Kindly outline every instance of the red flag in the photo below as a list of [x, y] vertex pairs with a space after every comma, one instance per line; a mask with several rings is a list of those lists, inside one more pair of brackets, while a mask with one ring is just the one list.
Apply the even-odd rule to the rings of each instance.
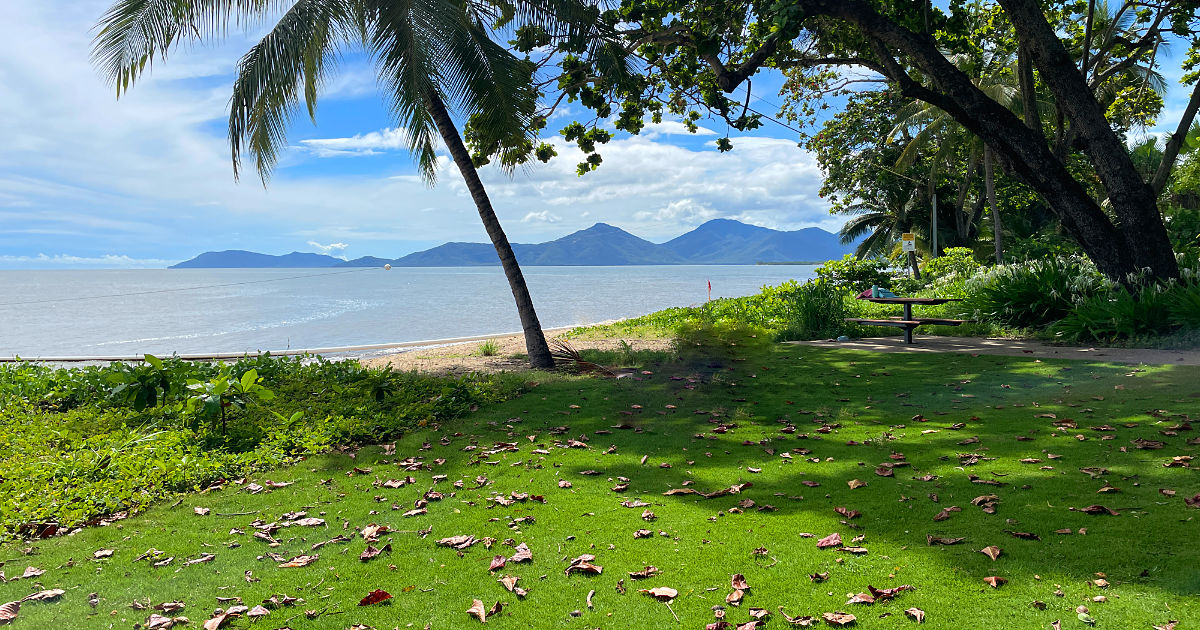
[[708, 300], [711, 301], [711, 291], [712, 287], [711, 284], [711, 280], [707, 280], [708, 296]]

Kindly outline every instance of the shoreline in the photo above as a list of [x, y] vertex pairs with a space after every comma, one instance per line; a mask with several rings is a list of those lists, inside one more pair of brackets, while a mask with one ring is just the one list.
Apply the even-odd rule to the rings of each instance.
[[[307, 354], [340, 356], [344, 358], [375, 358], [434, 348], [451, 347], [476, 342], [524, 336], [522, 331], [505, 332], [461, 337], [329, 347], [284, 350], [280, 351], [262, 350], [239, 352], [214, 352], [173, 354], [169, 357], [192, 361], [238, 359], [266, 354], [274, 356], [299, 356]], [[0, 356], [0, 363], [46, 363], [81, 364], [123, 362], [141, 362], [145, 360], [143, 353], [127, 355], [63, 356]], [[605, 321], [542, 329], [547, 336], [583, 327], [612, 324], [620, 319], [610, 319]], [[169, 358], [165, 355], [159, 358]]]

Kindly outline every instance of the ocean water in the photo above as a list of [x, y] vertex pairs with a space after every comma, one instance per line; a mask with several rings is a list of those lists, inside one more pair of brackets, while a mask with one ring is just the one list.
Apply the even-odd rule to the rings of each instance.
[[[508, 284], [499, 268], [459, 268], [327, 269], [84, 270], [0, 271], [0, 356], [106, 356], [145, 353], [168, 356], [173, 353], [248, 352], [407, 342], [520, 331], [520, 324]], [[766, 285], [814, 277], [814, 265], [733, 266], [528, 267], [523, 269], [543, 327], [571, 326], [640, 315], [672, 306], [704, 303], [710, 281], [713, 298], [750, 295]]]

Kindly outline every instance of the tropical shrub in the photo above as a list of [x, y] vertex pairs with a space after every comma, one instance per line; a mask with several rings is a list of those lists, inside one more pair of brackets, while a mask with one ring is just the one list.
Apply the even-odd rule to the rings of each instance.
[[973, 251], [969, 248], [963, 247], [945, 248], [943, 255], [926, 262], [922, 269], [925, 274], [934, 278], [944, 278], [957, 276], [962, 277], [970, 277], [982, 269], [982, 265], [975, 259]]
[[890, 265], [887, 260], [880, 258], [859, 259], [847, 254], [840, 260], [831, 260], [815, 270], [818, 278], [830, 282], [833, 286], [853, 291], [857, 293], [870, 288], [874, 285], [890, 289], [892, 280], [888, 272]]
[[1065, 316], [1049, 329], [1057, 335], [1074, 342], [1089, 341], [1110, 342], [1158, 336], [1170, 332], [1174, 325], [1171, 315], [1171, 307], [1174, 297], [1172, 288], [1153, 284], [1138, 291], [1131, 291], [1123, 287], [1116, 287], [1111, 290], [1084, 298]]
[[1076, 302], [1100, 293], [1112, 286], [1089, 261], [1080, 257], [1069, 257], [1030, 261], [997, 267], [977, 275], [965, 284], [970, 305], [978, 314], [979, 318], [1001, 325], [1021, 328], [1044, 327], [1061, 319], [1071, 312]]

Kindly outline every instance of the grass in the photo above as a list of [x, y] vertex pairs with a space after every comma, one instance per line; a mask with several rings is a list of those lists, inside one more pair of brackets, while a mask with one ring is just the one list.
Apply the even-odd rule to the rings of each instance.
[[493, 356], [497, 354], [499, 348], [497, 343], [493, 340], [488, 339], [481, 343], [478, 347], [478, 354], [485, 357], [489, 356]]
[[[465, 612], [473, 599], [506, 604], [487, 624], [502, 628], [702, 628], [731, 591], [730, 574], [742, 573], [751, 587], [740, 607], [726, 606], [728, 621], [745, 623], [751, 606], [794, 615], [853, 612], [860, 628], [908, 627], [905, 608], [921, 608], [928, 628], [1050, 628], [1085, 628], [1074, 609], [1085, 604], [1100, 628], [1146, 628], [1179, 619], [1181, 630], [1200, 622], [1200, 552], [1194, 544], [1196, 514], [1182, 499], [1200, 492], [1195, 469], [1162, 465], [1199, 448], [1186, 442], [1196, 434], [1179, 427], [1200, 398], [1197, 370], [961, 355], [891, 355], [773, 345], [713, 359], [679, 362], [660, 354], [633, 376], [616, 380], [549, 376], [520, 397], [400, 438], [392, 455], [379, 446], [309, 458], [296, 466], [254, 476], [246, 483], [289, 482], [289, 486], [251, 494], [238, 484], [151, 508], [144, 514], [65, 537], [0, 547], [1, 569], [11, 576], [37, 566], [44, 575], [0, 584], [0, 603], [46, 588], [66, 589], [60, 601], [25, 603], [12, 628], [128, 628], [146, 621], [149, 612], [130, 609], [130, 602], [183, 601], [196, 629], [226, 597], [240, 597], [248, 607], [280, 593], [307, 600], [252, 625], [264, 628], [457, 628], [477, 625]], [[297, 509], [326, 520], [324, 528], [287, 527], [276, 532], [277, 548], [251, 536], [255, 519], [270, 523]], [[367, 545], [357, 532], [371, 523], [388, 525], [391, 550], [365, 563], [357, 558]], [[268, 552], [291, 558], [341, 534], [354, 540], [323, 546], [311, 567], [279, 568]], [[514, 553], [505, 540], [529, 545], [534, 560], [488, 573], [492, 555]], [[869, 586], [916, 588], [874, 605], [845, 603]], [[481, 543], [461, 552], [435, 545], [436, 539], [465, 534], [497, 540], [489, 551]], [[569, 558], [594, 553], [601, 575], [564, 575]], [[684, 487], [706, 492], [748, 482], [742, 493], [709, 499], [662, 493]], [[867, 554], [816, 548], [816, 540], [835, 532]], [[403, 517], [431, 488], [447, 495], [421, 516]], [[679, 590], [670, 607], [637, 591], [661, 585]], [[176, 560], [158, 568], [134, 559], [151, 547]], [[546, 497], [499, 507], [487, 499], [515, 492]], [[359, 608], [359, 600], [378, 587], [394, 595], [388, 603]], [[516, 574], [529, 595], [522, 600], [495, 581]], [[1072, 509], [1095, 504], [1116, 508], [1120, 516], [1091, 515]], [[996, 514], [986, 514], [970, 500], [997, 494]], [[966, 539], [960, 545], [927, 546], [927, 535]], [[627, 574], [651, 564], [662, 572], [637, 582]], [[1138, 450], [1132, 440], [1163, 440], [1162, 450]], [[409, 475], [416, 482], [394, 490], [379, 483]], [[424, 463], [420, 471], [404, 471], [397, 465], [411, 456]], [[878, 465], [898, 461], [893, 478], [876, 475]], [[1004, 550], [995, 562], [977, 551], [991, 544]], [[833, 511], [839, 505], [863, 513], [851, 521]], [[569, 439], [585, 439], [589, 448], [558, 448]], [[989, 575], [1009, 580], [996, 590], [982, 582]], [[211, 562], [182, 566], [203, 553], [216, 554]], [[1005, 531], [1036, 533], [1040, 541], [1015, 538]], [[937, 522], [933, 517], [953, 505], [962, 509]], [[831, 576], [819, 584], [806, 576], [823, 571]], [[648, 508], [621, 506], [625, 500], [649, 502]], [[493, 452], [498, 443], [514, 443], [516, 450]], [[99, 549], [115, 549], [110, 558], [92, 558]], [[627, 490], [613, 491], [622, 476], [630, 479]], [[655, 532], [650, 538], [633, 539], [642, 527]], [[653, 523], [641, 519], [644, 508], [657, 514]], [[973, 484], [970, 475], [1005, 486]], [[1080, 468], [1108, 469], [1094, 478]], [[1107, 483], [1121, 492], [1097, 494]], [[252, 627], [242, 618], [226, 627]], [[1056, 427], [1070, 417], [1078, 427]]]

